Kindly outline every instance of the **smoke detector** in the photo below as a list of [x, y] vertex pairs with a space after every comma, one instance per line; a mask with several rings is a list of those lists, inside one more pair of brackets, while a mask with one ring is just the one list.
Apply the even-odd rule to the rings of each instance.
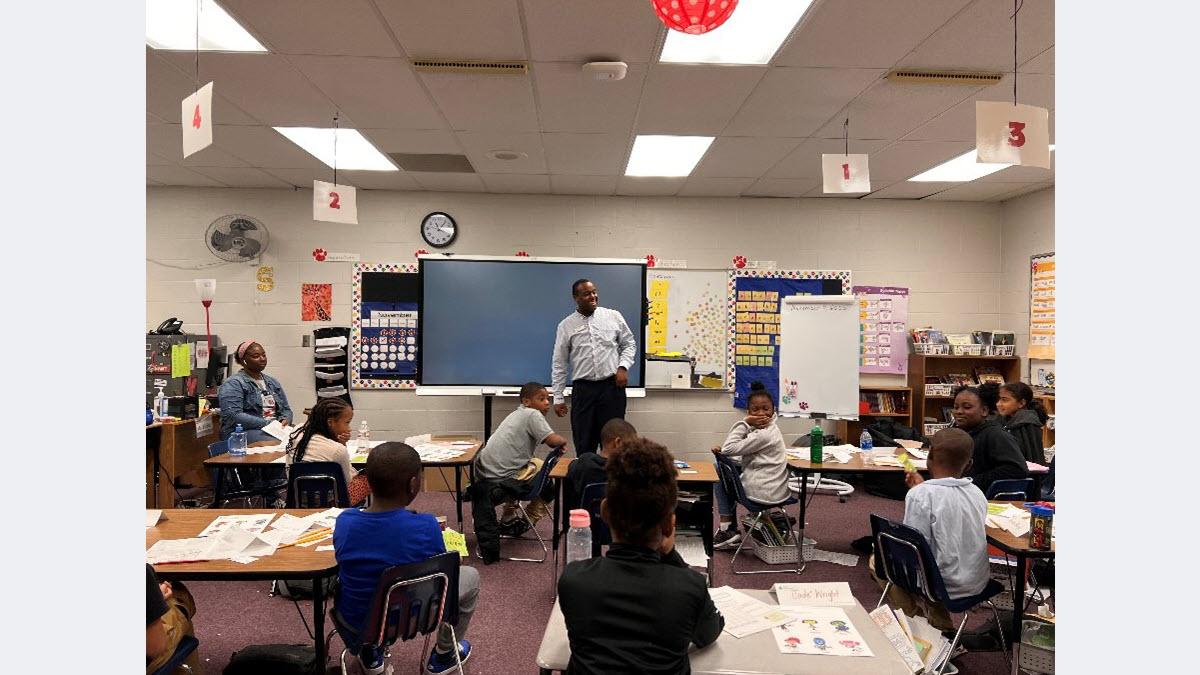
[[623, 62], [601, 62], [597, 61], [584, 64], [582, 68], [583, 72], [592, 79], [603, 81], [614, 80], [620, 80], [625, 77], [627, 70], [627, 64]]
[[499, 149], [495, 150], [491, 150], [485, 153], [488, 158], [503, 161], [512, 161], [527, 158], [528, 154], [524, 152], [507, 149]]

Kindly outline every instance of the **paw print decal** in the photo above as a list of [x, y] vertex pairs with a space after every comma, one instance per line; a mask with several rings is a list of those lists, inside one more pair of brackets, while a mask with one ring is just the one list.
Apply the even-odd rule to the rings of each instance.
[[530, 257], [529, 253], [523, 250], [522, 250], [515, 252], [515, 256], [520, 257]]
[[647, 267], [655, 267], [656, 263], [656, 258], [653, 254], [649, 254], [645, 256], [647, 263]]
[[327, 251], [321, 248], [317, 248], [312, 251], [312, 255], [315, 260], [319, 262], [324, 262], [327, 256]]
[[733, 259], [733, 264], [737, 269], [741, 269], [745, 267], [747, 263], [745, 256], [740, 255], [736, 255]]
[[415, 251], [414, 252], [414, 258], [424, 254], [428, 254], [428, 251], [424, 249], [419, 249]]
[[798, 405], [799, 408], [806, 411], [809, 407], [809, 404], [805, 401], [801, 401]]

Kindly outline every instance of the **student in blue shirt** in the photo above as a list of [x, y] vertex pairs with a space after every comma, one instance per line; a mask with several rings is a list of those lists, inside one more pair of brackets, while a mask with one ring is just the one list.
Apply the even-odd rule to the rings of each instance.
[[[418, 453], [405, 443], [389, 442], [376, 447], [369, 455], [365, 470], [372, 493], [372, 504], [364, 510], [347, 509], [337, 517], [333, 537], [340, 584], [336, 595], [335, 610], [340, 616], [340, 624], [360, 628], [352, 633], [338, 626], [343, 641], [359, 661], [362, 671], [371, 675], [384, 672], [386, 665], [383, 652], [360, 653], [359, 635], [366, 621], [366, 615], [383, 571], [395, 566], [425, 560], [446, 551], [439, 524], [433, 515], [417, 513], [406, 509], [421, 491], [422, 469]], [[467, 662], [472, 646], [463, 638], [476, 606], [479, 590], [479, 574], [474, 568], [463, 566], [459, 572], [459, 620], [454, 627], [461, 661]], [[447, 623], [438, 630], [437, 644], [428, 661], [425, 672], [442, 673], [458, 668], [453, 652], [453, 637]]]
[[267, 364], [267, 355], [262, 345], [252, 340], [248, 340], [239, 344], [235, 352], [235, 360], [244, 369], [224, 381], [218, 390], [221, 425], [221, 437], [226, 440], [239, 423], [247, 434], [247, 443], [252, 443], [273, 439], [261, 429], [277, 418], [284, 426], [291, 426], [293, 414], [283, 389], [279, 381], [263, 372]]

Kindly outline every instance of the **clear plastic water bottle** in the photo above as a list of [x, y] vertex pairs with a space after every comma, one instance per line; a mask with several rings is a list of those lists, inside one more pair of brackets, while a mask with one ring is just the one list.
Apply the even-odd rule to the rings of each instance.
[[243, 457], [246, 455], [247, 441], [247, 436], [241, 424], [237, 424], [234, 431], [230, 436], [228, 441], [229, 447], [229, 453], [231, 457]]
[[371, 434], [369, 426], [365, 419], [361, 421], [358, 431], [355, 450], [361, 453], [367, 453], [370, 449], [370, 442]]
[[570, 527], [566, 540], [566, 560], [568, 564], [575, 561], [589, 559], [592, 555], [592, 536], [590, 528], [590, 513], [584, 509], [575, 509], [570, 511], [569, 523]]
[[873, 440], [871, 435], [868, 430], [864, 429], [860, 436], [859, 443], [859, 447], [862, 454], [862, 459], [865, 464], [873, 464]]

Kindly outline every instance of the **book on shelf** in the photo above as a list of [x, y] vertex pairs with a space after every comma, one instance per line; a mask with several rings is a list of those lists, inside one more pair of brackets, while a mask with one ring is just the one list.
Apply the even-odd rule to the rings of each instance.
[[908, 402], [906, 393], [900, 392], [868, 392], [860, 392], [860, 414], [908, 414]]
[[1004, 378], [999, 369], [993, 366], [977, 366], [974, 370], [977, 381], [981, 384], [992, 382], [1001, 385], [1005, 384]]
[[959, 386], [974, 386], [976, 383], [970, 373], [952, 373], [945, 376], [945, 382]]
[[946, 334], [945, 337], [946, 341], [951, 345], [956, 345], [963, 346], [973, 344], [972, 334]]

